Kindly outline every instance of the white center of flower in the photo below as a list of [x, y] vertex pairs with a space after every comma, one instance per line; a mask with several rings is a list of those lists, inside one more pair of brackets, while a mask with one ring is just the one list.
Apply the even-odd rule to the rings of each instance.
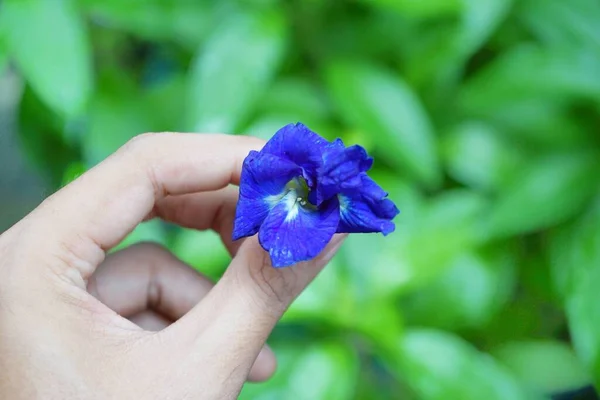
[[265, 199], [271, 208], [281, 202], [284, 202], [288, 214], [286, 218], [287, 222], [296, 218], [301, 208], [307, 211], [316, 211], [317, 207], [308, 201], [308, 197], [310, 190], [305, 179], [302, 177], [297, 177], [288, 182], [281, 194], [268, 196]]

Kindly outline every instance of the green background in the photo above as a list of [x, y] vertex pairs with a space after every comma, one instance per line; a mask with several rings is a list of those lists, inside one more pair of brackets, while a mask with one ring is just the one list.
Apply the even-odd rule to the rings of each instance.
[[[600, 2], [593, 0], [256, 0], [252, 1], [116, 0], [5, 0], [0, 6], [0, 74], [16, 76], [21, 89], [15, 113], [19, 148], [50, 192], [73, 179], [139, 133], [151, 131], [223, 132], [268, 137], [286, 123], [301, 121], [325, 137], [363, 145], [376, 159], [373, 175], [401, 209], [395, 233], [385, 238], [380, 235], [355, 235], [288, 312], [269, 340], [279, 357], [279, 371], [269, 383], [246, 385], [241, 399], [538, 399], [593, 383], [600, 384], [600, 114]], [[217, 279], [230, 259], [215, 233], [179, 229], [154, 221], [141, 225], [123, 245], [142, 240], [158, 241], [205, 274]]]

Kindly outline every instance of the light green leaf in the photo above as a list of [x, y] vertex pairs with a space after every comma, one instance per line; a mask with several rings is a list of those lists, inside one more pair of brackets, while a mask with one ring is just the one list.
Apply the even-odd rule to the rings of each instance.
[[167, 239], [162, 220], [155, 219], [140, 224], [117, 246], [113, 250], [115, 251], [120, 250], [140, 242], [150, 242], [160, 244], [164, 246], [167, 244]]
[[256, 120], [246, 128], [244, 130], [244, 134], [260, 138], [264, 140], [269, 140], [279, 129], [288, 124], [296, 122], [290, 115], [268, 115]]
[[557, 47], [553, 48], [530, 45], [520, 45], [505, 53], [494, 62], [473, 77], [462, 89], [459, 102], [467, 111], [480, 115], [493, 115], [498, 112], [498, 108], [510, 107], [512, 102], [552, 96], [564, 99], [583, 98], [600, 99], [600, 82], [597, 78], [597, 73], [600, 69], [600, 56], [589, 48], [577, 47]]
[[171, 249], [176, 256], [183, 261], [205, 275], [215, 280], [220, 277], [229, 263], [231, 258], [219, 235], [213, 231], [183, 230], [177, 234], [171, 247]]
[[308, 400], [344, 400], [353, 398], [359, 366], [356, 354], [350, 349], [340, 344], [334, 343], [318, 343], [304, 346], [287, 346], [283, 348], [274, 347], [275, 352], [280, 356], [279, 367], [274, 377], [265, 383], [248, 385], [244, 387], [239, 398], [243, 400], [260, 400], [283, 399]]
[[[326, 268], [314, 279], [292, 304], [282, 318], [283, 322], [307, 320], [331, 320], [335, 323], [339, 322], [337, 310], [347, 308], [347, 304], [353, 303], [350, 291], [342, 272], [343, 262], [339, 253], [328, 263]], [[336, 307], [336, 310], [331, 310], [328, 306], [333, 300], [341, 307]]]
[[376, 139], [376, 148], [385, 158], [388, 163], [401, 170], [407, 170], [429, 186], [434, 187], [440, 183], [441, 175], [435, 144], [435, 137], [432, 125], [419, 100], [409, 87], [400, 78], [379, 67], [360, 63], [345, 62], [332, 64], [326, 69], [326, 79], [332, 98], [340, 113], [347, 123], [367, 132]]
[[[346, 331], [357, 332], [369, 338], [379, 346], [385, 348], [395, 341], [402, 334], [403, 324], [401, 312], [386, 292], [378, 292], [377, 281], [361, 281], [360, 279], [368, 276], [368, 273], [359, 273], [348, 265], [348, 259], [346, 254], [341, 253], [337, 255], [307, 288], [303, 292], [284, 315], [282, 322], [317, 322]], [[376, 261], [368, 271], [374, 271], [384, 266]], [[355, 244], [347, 243], [343, 249], [347, 249]], [[389, 289], [391, 285], [387, 284], [383, 289]], [[330, 307], [332, 303], [336, 304], [335, 308]], [[390, 271], [393, 266], [385, 270]]]
[[528, 140], [534, 145], [540, 145], [550, 149], [563, 150], [567, 148], [580, 148], [593, 144], [594, 136], [578, 118], [573, 118], [564, 100], [556, 96], [535, 95], [534, 97], [524, 96], [515, 98], [509, 103], [494, 109], [489, 114], [486, 110], [479, 115], [486, 114], [491, 123], [501, 128], [508, 138], [515, 141]]
[[514, 342], [504, 344], [493, 350], [492, 354], [503, 364], [507, 366], [514, 375], [537, 391], [543, 393], [559, 393], [577, 389], [590, 384], [590, 376], [569, 346], [561, 342], [549, 340]]
[[552, 280], [557, 293], [563, 297], [570, 296], [578, 282], [585, 280], [585, 276], [600, 263], [600, 197], [597, 197], [588, 211], [584, 213], [576, 220], [553, 231], [547, 248], [551, 269]]
[[487, 201], [477, 193], [466, 190], [455, 190], [445, 192], [433, 199], [421, 217], [420, 221], [411, 232], [407, 232], [407, 238], [405, 246], [397, 248], [398, 254], [403, 254], [407, 261], [400, 266], [409, 277], [406, 283], [412, 286], [418, 286], [427, 282], [439, 275], [448, 265], [448, 261], [479, 244], [484, 237], [480, 223], [484, 212], [487, 206]]
[[462, 0], [464, 9], [461, 18], [461, 26], [456, 41], [456, 46], [459, 50], [462, 57], [469, 57], [473, 54], [483, 45], [504, 19], [511, 7], [513, 0]]
[[407, 333], [399, 343], [395, 354], [387, 355], [388, 362], [393, 372], [416, 392], [421, 400], [445, 400], [449, 399], [478, 400], [535, 399], [539, 397], [527, 391], [504, 367], [497, 363], [488, 355], [480, 352], [459, 338], [440, 331], [422, 330], [415, 329]]
[[562, 46], [571, 46], [579, 44], [586, 44], [595, 47], [596, 51], [600, 50], [600, 30], [597, 23], [600, 18], [600, 3], [594, 0], [574, 0], [567, 3], [560, 0], [530, 0], [519, 3], [518, 15], [540, 40], [546, 43]]
[[503, 185], [505, 180], [514, 173], [515, 166], [523, 159], [523, 155], [519, 154], [519, 150], [514, 144], [502, 137], [500, 133], [487, 124], [473, 121], [463, 123], [452, 130], [443, 140], [443, 152], [448, 171], [453, 178], [462, 183], [477, 189], [491, 191]]
[[593, 380], [596, 385], [600, 384], [600, 308], [598, 305], [598, 288], [600, 285], [600, 268], [597, 263], [596, 265], [587, 265], [585, 269], [575, 276], [573, 290], [565, 300], [565, 304], [569, 326], [569, 330], [575, 350], [578, 356], [584, 363], [592, 375]]
[[69, 0], [46, 1], [42, 0], [11, 0], [3, 2], [1, 20], [6, 37], [9, 53], [26, 79], [40, 97], [54, 110], [66, 117], [73, 117], [82, 112], [92, 91], [92, 55], [85, 21]]
[[[325, 138], [332, 140], [340, 136], [338, 131], [326, 123], [316, 119], [309, 115], [305, 115], [301, 112], [294, 113], [273, 114], [267, 114], [254, 121], [247, 127], [243, 129], [242, 133], [268, 140], [282, 127], [291, 123], [302, 122], [312, 130]], [[344, 142], [349, 145], [351, 142]]]
[[359, 303], [367, 303], [376, 299], [382, 299], [388, 301], [405, 287], [412, 284], [415, 272], [407, 250], [412, 242], [410, 240], [414, 232], [414, 226], [422, 223], [424, 210], [428, 205], [424, 201], [416, 188], [390, 175], [373, 173], [373, 177], [389, 194], [389, 198], [401, 208], [401, 214], [395, 218], [396, 229], [394, 233], [386, 237], [379, 234], [359, 235], [352, 235], [347, 238], [340, 252], [347, 287], [354, 292], [350, 295], [354, 301]]
[[[385, 237], [378, 235], [357, 235], [349, 237], [331, 265], [323, 272], [290, 309], [286, 317], [294, 320], [315, 319], [363, 333], [380, 345], [387, 346], [401, 334], [403, 329], [402, 315], [396, 304], [396, 296], [404, 291], [416, 289], [435, 279], [449, 267], [448, 261], [470, 248], [478, 242], [477, 223], [486, 203], [477, 194], [466, 192], [451, 192], [426, 205], [414, 188], [399, 182], [394, 186], [384, 175], [378, 174], [376, 178], [390, 193], [390, 197], [403, 209], [397, 220], [397, 229], [392, 235]], [[488, 273], [482, 272], [486, 284], [491, 279], [495, 279], [488, 310], [496, 309], [510, 289], [504, 286], [502, 273], [510, 273], [509, 269]], [[333, 303], [337, 304], [334, 310], [329, 306]], [[476, 310], [472, 315], [481, 316]]]
[[598, 287], [600, 287], [600, 198], [596, 198], [592, 208], [577, 220], [553, 233], [549, 248], [549, 253], [552, 269], [552, 277], [558, 292], [562, 295], [567, 314], [572, 342], [577, 354], [589, 370], [596, 385], [600, 384], [600, 308], [598, 304]]
[[581, 123], [581, 118], [572, 118], [572, 104], [592, 102], [600, 105], [600, 83], [596, 77], [600, 67], [600, 53], [588, 45], [575, 46], [544, 46], [528, 44], [518, 44], [502, 54], [487, 66], [479, 71], [463, 85], [458, 96], [459, 107], [469, 115], [491, 119], [495, 123], [511, 132], [519, 139], [525, 138], [558, 148], [573, 144], [578, 146], [592, 144], [595, 138]]
[[210, 37], [205, 45], [200, 48], [192, 65], [189, 78], [187, 111], [190, 129], [197, 132], [218, 132], [233, 133], [254, 108], [257, 101], [277, 70], [280, 61], [283, 55], [285, 39], [285, 29], [282, 18], [279, 14], [273, 13], [250, 14], [232, 13]]
[[516, 264], [514, 255], [510, 251], [500, 248], [485, 252], [471, 252], [462, 254], [449, 261], [448, 266], [439, 276], [420, 290], [409, 296], [404, 300], [404, 309], [408, 323], [419, 326], [429, 326], [447, 329], [460, 329], [481, 327], [488, 323], [509, 300], [515, 287], [516, 279]]
[[597, 186], [597, 175], [598, 171], [597, 160], [598, 155], [584, 151], [576, 154], [561, 154], [546, 156], [527, 162], [520, 175], [515, 175], [507, 184], [490, 213], [488, 231], [491, 237], [502, 237], [520, 233], [531, 232], [560, 223], [575, 215], [591, 198]]
[[299, 114], [303, 116], [302, 118], [298, 117], [297, 119], [303, 121], [302, 119], [307, 117], [313, 120], [323, 120], [329, 117], [330, 110], [324, 94], [311, 81], [297, 78], [285, 78], [275, 82], [266, 92], [258, 111], [270, 114], [283, 114], [290, 115]]

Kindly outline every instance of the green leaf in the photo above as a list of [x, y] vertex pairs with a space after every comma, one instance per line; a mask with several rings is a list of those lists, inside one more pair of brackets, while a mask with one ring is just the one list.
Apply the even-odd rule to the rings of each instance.
[[484, 44], [505, 18], [512, 4], [512, 0], [460, 0], [461, 8], [460, 19], [454, 24], [439, 24], [435, 29], [424, 29], [413, 34], [419, 44], [413, 54], [408, 57], [405, 67], [407, 74], [423, 94], [427, 104], [433, 104], [437, 114], [444, 115], [448, 118], [455, 114], [452, 97], [465, 71], [468, 61]]
[[[381, 173], [372, 173], [373, 178], [389, 193], [389, 198], [401, 208], [401, 214], [395, 218], [396, 228], [394, 233], [386, 237], [377, 234], [363, 235], [352, 235], [346, 239], [340, 253], [346, 285], [351, 292], [353, 302], [366, 303], [380, 299], [387, 302], [405, 287], [413, 283], [414, 273], [412, 261], [408, 256], [411, 238], [414, 233], [414, 227], [420, 225], [423, 218], [424, 210], [427, 206], [416, 188], [404, 182], [393, 176]], [[370, 269], [364, 266], [371, 265]]]
[[26, 85], [19, 105], [18, 116], [19, 128], [17, 132], [21, 149], [30, 164], [34, 166], [39, 174], [47, 180], [52, 188], [56, 188], [61, 185], [65, 169], [73, 162], [78, 161], [79, 156], [74, 146], [67, 142], [61, 132], [62, 122], [33, 91], [30, 87]]
[[351, 349], [338, 343], [317, 343], [305, 346], [286, 346], [282, 348], [275, 346], [273, 347], [279, 358], [279, 367], [274, 377], [265, 383], [259, 384], [247, 384], [240, 395], [240, 400], [267, 400], [288, 398], [298, 400], [345, 400], [353, 397], [359, 365], [357, 356]]
[[2, 42], [2, 38], [0, 36], [0, 76], [2, 76], [3, 75], [8, 63], [8, 56]]
[[600, 197], [596, 197], [591, 208], [576, 220], [553, 231], [550, 237], [547, 248], [551, 269], [552, 280], [557, 293], [563, 297], [568, 296], [572, 293], [577, 283], [585, 280], [585, 276], [600, 263]]
[[420, 400], [444, 400], [448, 399], [477, 400], [533, 399], [542, 397], [536, 396], [524, 389], [516, 379], [502, 366], [494, 361], [489, 355], [481, 353], [467, 343], [456, 337], [440, 331], [414, 329], [406, 334], [404, 339], [400, 341], [395, 353], [386, 356], [393, 372], [397, 374], [398, 379], [405, 381], [419, 396]]
[[92, 166], [103, 160], [136, 135], [154, 131], [154, 115], [148, 107], [143, 97], [131, 79], [119, 71], [106, 71], [101, 81], [101, 91], [97, 92], [91, 102], [87, 130], [82, 136], [81, 141], [84, 160], [88, 166]]
[[542, 145], [546, 147], [561, 150], [568, 148], [577, 149], [588, 146], [593, 145], [595, 138], [583, 123], [586, 119], [577, 115], [577, 111], [568, 110], [566, 105], [561, 103], [563, 99], [556, 97], [543, 97], [537, 98], [517, 98], [509, 105], [497, 109], [489, 118], [496, 124], [504, 128], [504, 132], [511, 135], [515, 140], [527, 139], [535, 145]]
[[549, 227], [564, 221], [573, 216], [590, 200], [597, 186], [597, 154], [585, 152], [574, 154], [557, 154], [541, 157], [536, 160], [529, 161], [523, 167], [522, 173], [513, 177], [507, 184], [497, 201], [493, 206], [488, 221], [488, 231], [491, 237], [503, 237], [516, 234], [532, 232]]
[[188, 119], [190, 128], [197, 132], [216, 132], [233, 133], [249, 115], [263, 91], [274, 75], [283, 56], [285, 37], [285, 28], [281, 15], [274, 13], [248, 14], [232, 13], [209, 38], [205, 46], [200, 48], [191, 68], [188, 86]]
[[577, 144], [581, 147], [594, 143], [595, 138], [581, 123], [584, 119], [580, 113], [573, 111], [582, 105], [600, 104], [600, 84], [596, 78], [597, 72], [600, 68], [599, 52], [588, 45], [552, 46], [544, 46], [528, 44], [519, 44], [498, 56], [495, 60], [479, 71], [462, 87], [458, 97], [459, 108], [469, 115], [490, 119], [499, 126], [503, 127], [520, 139], [524, 137], [538, 143], [549, 144], [557, 148], [563, 148], [565, 144]]
[[514, 0], [462, 0], [464, 8], [461, 18], [461, 26], [456, 41], [456, 45], [463, 57], [470, 57], [483, 45], [504, 19], [508, 13]]
[[461, 0], [363, 0], [364, 3], [379, 7], [385, 10], [389, 10], [406, 14], [412, 17], [431, 17], [441, 15], [453, 14], [457, 12], [461, 9]]
[[449, 266], [438, 277], [415, 293], [407, 297], [404, 302], [404, 309], [408, 323], [419, 326], [427, 326], [448, 329], [478, 328], [489, 322], [510, 299], [516, 285], [516, 264], [514, 254], [499, 247], [486, 252], [471, 252], [462, 254], [448, 262]]
[[129, 32], [143, 39], [153, 41], [173, 41], [192, 49], [196, 48], [209, 33], [218, 19], [215, 12], [215, 7], [210, 2], [196, 1], [198, 2], [172, 1], [167, 2], [156, 0], [123, 2], [119, 0], [79, 0], [87, 12], [96, 20], [100, 20], [111, 28]]
[[[286, 315], [289, 320], [317, 320], [349, 330], [360, 332], [381, 346], [387, 347], [400, 336], [403, 330], [403, 323], [401, 313], [397, 306], [396, 296], [404, 291], [421, 287], [442, 274], [449, 265], [448, 261], [470, 248], [477, 242], [477, 223], [486, 203], [476, 194], [465, 192], [447, 193], [426, 206], [415, 189], [398, 181], [394, 186], [386, 175], [377, 174], [376, 178], [390, 193], [390, 197], [402, 207], [402, 213], [397, 219], [397, 229], [392, 235], [385, 237], [378, 235], [358, 235], [349, 237], [336, 257], [299, 298]], [[501, 264], [508, 269], [489, 272], [492, 277], [485, 272], [479, 273], [486, 279], [496, 279], [490, 296], [488, 311], [496, 309], [503, 300], [503, 294], [510, 290], [510, 278], [503, 284], [503, 274], [511, 272], [506, 265]], [[493, 258], [500, 268], [500, 258]], [[472, 305], [473, 310], [482, 305]], [[337, 304], [335, 308], [329, 307], [333, 303]]]
[[431, 123], [419, 100], [407, 85], [400, 78], [379, 67], [360, 63], [343, 62], [329, 65], [326, 71], [326, 79], [332, 98], [340, 113], [347, 123], [367, 132], [376, 139], [376, 150], [381, 153], [388, 163], [401, 170], [406, 169], [428, 186], [433, 187], [440, 183], [441, 175], [435, 144], [435, 137]]
[[87, 169], [84, 163], [77, 161], [69, 164], [64, 173], [63, 177], [62, 186], [66, 186], [67, 185], [76, 179], [87, 171]]
[[582, 98], [600, 100], [600, 83], [597, 78], [597, 72], [600, 68], [600, 56], [589, 48], [577, 47], [544, 47], [533, 45], [520, 45], [503, 54], [494, 62], [474, 76], [462, 89], [460, 104], [469, 112], [479, 115], [493, 115], [498, 112], [498, 108], [510, 107], [512, 102], [551, 96], [564, 100]]
[[600, 284], [600, 197], [596, 199], [591, 209], [574, 222], [561, 228], [553, 233], [549, 246], [549, 256], [552, 268], [552, 277], [558, 292], [562, 295], [566, 310], [572, 342], [579, 357], [585, 364], [592, 375], [595, 385], [600, 384], [600, 308], [598, 304], [598, 288]]
[[[360, 281], [369, 275], [365, 273], [360, 273], [348, 265], [346, 254], [338, 254], [297, 299], [291, 306], [282, 319], [283, 323], [292, 322], [317, 323], [348, 332], [357, 332], [367, 337], [382, 348], [386, 348], [402, 334], [403, 324], [401, 313], [397, 306], [390, 299], [389, 293], [378, 292], [378, 288], [373, 281]], [[383, 267], [383, 264], [374, 264], [372, 270]], [[355, 245], [347, 243], [345, 249]], [[330, 308], [333, 303], [337, 304], [335, 308]], [[390, 289], [388, 284], [385, 289]]]
[[[258, 119], [253, 121], [249, 126], [243, 129], [244, 134], [246, 134], [268, 140], [280, 129], [287, 124], [298, 122], [302, 122], [312, 130], [316, 132], [320, 135], [328, 139], [332, 140], [340, 136], [338, 131], [326, 123], [313, 118], [309, 115], [305, 115], [301, 112], [296, 113], [268, 114]], [[344, 143], [350, 144], [349, 141]]]
[[569, 325], [569, 330], [574, 347], [578, 356], [584, 363], [590, 372], [595, 385], [600, 385], [600, 308], [598, 305], [598, 288], [600, 284], [600, 268], [597, 263], [596, 265], [587, 265], [585, 269], [575, 276], [573, 290], [566, 298], [565, 303]]
[[518, 162], [523, 160], [523, 156], [513, 143], [504, 138], [491, 126], [482, 122], [465, 122], [453, 129], [442, 141], [444, 157], [449, 174], [458, 181], [473, 188], [491, 191], [503, 185], [507, 177], [512, 175]]
[[231, 259], [230, 255], [221, 240], [219, 235], [213, 231], [183, 230], [177, 234], [171, 247], [174, 254], [183, 261], [205, 275], [215, 280], [219, 278], [225, 270]]
[[589, 375], [570, 347], [565, 343], [549, 340], [514, 342], [504, 344], [493, 350], [492, 354], [502, 363], [508, 367], [513, 374], [538, 392], [547, 393], [557, 393], [578, 389], [591, 383]]
[[269, 88], [261, 102], [261, 105], [258, 111], [270, 114], [283, 114], [292, 115], [299, 114], [304, 117], [297, 119], [302, 122], [307, 117], [313, 120], [323, 120], [329, 117], [331, 111], [325, 97], [324, 93], [310, 81], [297, 78], [285, 78], [277, 81]]
[[407, 285], [418, 286], [427, 282], [439, 275], [448, 265], [448, 261], [479, 244], [484, 237], [480, 223], [484, 212], [487, 206], [487, 201], [477, 193], [466, 190], [455, 190], [445, 192], [432, 200], [416, 225], [411, 232], [406, 233], [407, 238], [405, 246], [397, 248], [398, 254], [403, 254], [408, 262], [400, 264], [406, 275]]
[[572, 46], [576, 44], [585, 44], [597, 47], [596, 51], [600, 50], [600, 30], [597, 23], [600, 18], [600, 4], [594, 0], [576, 0], [566, 3], [560, 0], [529, 0], [525, 2], [519, 2], [518, 15], [541, 41], [554, 45], [565, 46]]
[[162, 220], [154, 219], [140, 224], [117, 246], [112, 251], [117, 251], [138, 243], [145, 242], [150, 242], [160, 244], [164, 246], [167, 244], [167, 239]]
[[45, 1], [41, 0], [10, 0], [4, 2], [2, 6], [1, 22], [5, 32], [9, 53], [26, 79], [40, 97], [54, 110], [65, 117], [74, 117], [82, 112], [92, 91], [92, 55], [85, 22], [70, 0]]
[[290, 123], [297, 122], [291, 116], [283, 114], [285, 115], [268, 115], [254, 121], [248, 127], [244, 129], [244, 134], [260, 138], [264, 140], [268, 140], [282, 127]]
[[[347, 308], [347, 304], [353, 303], [352, 299], [348, 292], [349, 286], [346, 282], [346, 278], [342, 274], [343, 263], [339, 253], [329, 262], [329, 264], [297, 298], [283, 316], [282, 321], [284, 322], [308, 320], [333, 320], [334, 324], [339, 322], [337, 310]], [[334, 300], [338, 306], [335, 310], [331, 310], [328, 306]]]
[[152, 120], [153, 130], [161, 132], [181, 132], [185, 131], [184, 114], [186, 86], [186, 77], [182, 74], [177, 73], [171, 76], [167, 79], [151, 86], [144, 91], [142, 100], [147, 106], [147, 117]]

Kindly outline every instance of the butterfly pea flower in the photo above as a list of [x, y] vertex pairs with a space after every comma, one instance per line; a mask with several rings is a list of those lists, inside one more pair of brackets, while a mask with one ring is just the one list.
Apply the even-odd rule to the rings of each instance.
[[387, 193], [366, 174], [373, 164], [373, 160], [360, 145], [346, 147], [340, 138], [330, 143], [301, 123], [286, 125], [278, 131], [260, 151], [251, 151], [243, 163], [240, 184], [240, 195], [237, 206], [233, 232], [233, 240], [257, 234], [260, 244], [269, 254], [274, 267], [284, 267], [314, 258], [324, 249], [335, 233], [360, 233], [381, 232], [384, 236], [394, 231], [395, 226], [392, 220], [399, 212], [394, 203], [387, 198]]

